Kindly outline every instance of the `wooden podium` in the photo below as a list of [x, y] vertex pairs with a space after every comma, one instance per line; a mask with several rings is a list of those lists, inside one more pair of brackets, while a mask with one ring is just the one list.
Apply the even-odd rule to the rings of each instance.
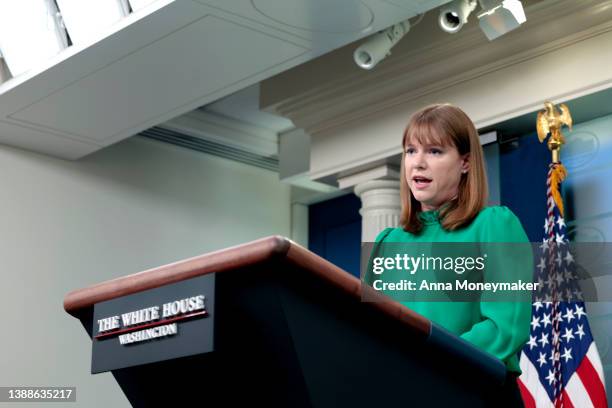
[[[374, 302], [362, 302], [362, 283], [353, 276], [284, 237], [273, 236], [113, 280], [71, 292], [64, 298], [65, 311], [80, 319], [94, 343], [101, 340], [94, 334], [100, 328], [94, 318], [94, 306], [118, 299], [123, 299], [199, 277], [214, 275], [214, 306], [209, 311], [212, 350], [204, 353], [110, 370], [133, 406], [223, 406], [344, 407], [455, 406], [484, 406], [494, 400], [505, 379], [505, 367], [501, 362], [398, 303], [380, 297]], [[171, 340], [162, 338], [148, 341], [161, 352]], [[142, 345], [120, 346], [114, 338], [120, 352], [137, 353]], [[177, 341], [184, 333], [179, 330], [172, 341]]]

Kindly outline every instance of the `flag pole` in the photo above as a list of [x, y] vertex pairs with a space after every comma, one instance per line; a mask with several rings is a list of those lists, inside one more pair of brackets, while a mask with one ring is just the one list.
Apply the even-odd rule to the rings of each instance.
[[562, 147], [566, 142], [561, 130], [563, 126], [572, 127], [572, 118], [566, 105], [560, 104], [558, 109], [548, 100], [544, 110], [537, 114], [537, 135], [541, 143], [548, 137], [547, 146], [552, 156], [547, 176], [546, 209], [543, 240], [538, 255], [540, 259], [538, 280], [542, 285], [541, 293], [536, 296], [532, 306], [532, 318], [529, 339], [520, 353], [520, 366], [522, 373], [517, 380], [525, 406], [529, 408], [552, 407], [566, 408], [586, 405], [598, 408], [608, 408], [604, 372], [586, 314], [586, 307], [574, 272], [576, 267], [567, 236], [563, 202], [560, 192], [562, 181], [567, 177], [567, 171], [560, 160]]

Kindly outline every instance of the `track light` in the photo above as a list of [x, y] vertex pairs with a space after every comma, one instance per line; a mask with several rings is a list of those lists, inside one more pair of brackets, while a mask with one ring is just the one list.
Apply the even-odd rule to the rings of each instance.
[[382, 60], [391, 53], [390, 50], [410, 29], [410, 23], [406, 20], [390, 27], [385, 30], [373, 35], [369, 38], [360, 46], [356, 49], [353, 55], [355, 63], [361, 68], [369, 70], [373, 68]]
[[441, 29], [449, 33], [457, 33], [467, 21], [469, 15], [475, 8], [477, 4], [477, 0], [454, 0], [441, 8], [438, 21]]
[[479, 25], [489, 40], [492, 40], [517, 28], [526, 21], [525, 13], [522, 4], [520, 0], [489, 1], [481, 0], [481, 5], [484, 11], [478, 15]]

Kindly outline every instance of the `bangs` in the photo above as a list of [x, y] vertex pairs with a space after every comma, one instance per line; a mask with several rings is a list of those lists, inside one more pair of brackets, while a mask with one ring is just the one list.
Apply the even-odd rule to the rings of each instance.
[[429, 145], [450, 146], [454, 145], [451, 137], [447, 136], [447, 133], [443, 129], [436, 125], [434, 121], [425, 119], [426, 120], [415, 120], [414, 122], [410, 123], [405, 132], [404, 136], [403, 147], [410, 143], [414, 144], [416, 142], [422, 145]]

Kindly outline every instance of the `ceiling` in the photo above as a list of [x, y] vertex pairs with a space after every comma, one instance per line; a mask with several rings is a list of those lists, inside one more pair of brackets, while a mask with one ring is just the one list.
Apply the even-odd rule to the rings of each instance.
[[119, 141], [187, 114], [191, 123], [203, 123], [207, 129], [238, 128], [243, 143], [250, 133], [256, 135], [258, 148], [265, 152], [273, 145], [275, 135], [291, 128], [291, 123], [257, 111], [258, 82], [359, 39], [449, 1], [442, 0], [158, 0], [147, 7], [131, 14], [86, 43], [71, 46], [41, 65], [0, 85], [0, 143], [18, 147], [66, 159], [77, 159]]

